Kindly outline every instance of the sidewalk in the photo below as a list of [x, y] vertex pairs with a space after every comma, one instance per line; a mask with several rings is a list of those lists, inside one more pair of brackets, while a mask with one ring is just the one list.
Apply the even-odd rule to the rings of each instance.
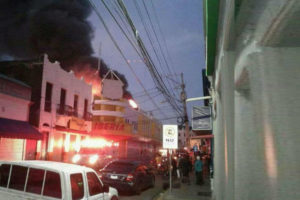
[[[155, 198], [153, 199], [158, 200], [212, 200], [211, 195], [210, 179], [209, 178], [205, 178], [205, 183], [202, 185], [196, 185], [195, 183], [195, 179], [194, 172], [190, 174], [191, 183], [192, 184], [188, 185], [185, 183], [180, 183], [179, 185], [179, 181], [175, 181], [173, 185], [172, 191], [170, 193], [169, 187], [167, 190], [160, 194]], [[175, 188], [174, 189], [175, 186], [180, 186]]]

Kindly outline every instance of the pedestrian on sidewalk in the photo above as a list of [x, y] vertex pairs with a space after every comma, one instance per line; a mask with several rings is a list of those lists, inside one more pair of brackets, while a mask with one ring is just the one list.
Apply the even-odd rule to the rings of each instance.
[[176, 180], [177, 176], [177, 162], [174, 156], [171, 161], [172, 167], [172, 178], [173, 176]]
[[198, 157], [197, 155], [194, 167], [195, 168], [196, 180], [196, 184], [199, 185], [203, 184], [203, 164], [199, 155]]
[[192, 169], [192, 165], [190, 159], [188, 155], [183, 155], [185, 156], [181, 159], [180, 160], [179, 167], [181, 171], [182, 177], [182, 183], [186, 183], [190, 184], [189, 173], [191, 170]]

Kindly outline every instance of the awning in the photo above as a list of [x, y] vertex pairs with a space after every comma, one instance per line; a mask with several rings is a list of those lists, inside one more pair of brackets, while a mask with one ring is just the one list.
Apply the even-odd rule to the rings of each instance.
[[214, 135], [212, 134], [208, 134], [210, 135], [205, 135], [193, 136], [189, 138], [191, 139], [207, 139], [214, 138]]
[[12, 119], [0, 118], [0, 137], [9, 138], [28, 139], [37, 140], [41, 140], [43, 139], [43, 135], [35, 128], [25, 121], [13, 120]]

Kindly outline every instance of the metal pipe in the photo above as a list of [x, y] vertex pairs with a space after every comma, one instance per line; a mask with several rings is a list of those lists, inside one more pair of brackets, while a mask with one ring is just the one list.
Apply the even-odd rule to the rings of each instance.
[[209, 99], [213, 98], [210, 96], [203, 96], [205, 97], [200, 97], [190, 98], [186, 99], [186, 102], [195, 101]]

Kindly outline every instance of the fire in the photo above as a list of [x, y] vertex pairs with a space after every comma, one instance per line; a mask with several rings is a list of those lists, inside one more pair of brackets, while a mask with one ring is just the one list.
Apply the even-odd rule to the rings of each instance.
[[97, 148], [111, 147], [113, 144], [113, 142], [111, 141], [106, 141], [108, 140], [97, 138], [99, 139], [86, 139], [81, 142], [81, 147]]
[[95, 95], [99, 95], [100, 97], [102, 87], [101, 86], [101, 79], [99, 73], [99, 71], [92, 67], [91, 68], [91, 64], [87, 63], [83, 64], [79, 64], [73, 67], [72, 69], [74, 72], [75, 76], [79, 79], [84, 79], [85, 82], [92, 85], [92, 92], [93, 96]]

